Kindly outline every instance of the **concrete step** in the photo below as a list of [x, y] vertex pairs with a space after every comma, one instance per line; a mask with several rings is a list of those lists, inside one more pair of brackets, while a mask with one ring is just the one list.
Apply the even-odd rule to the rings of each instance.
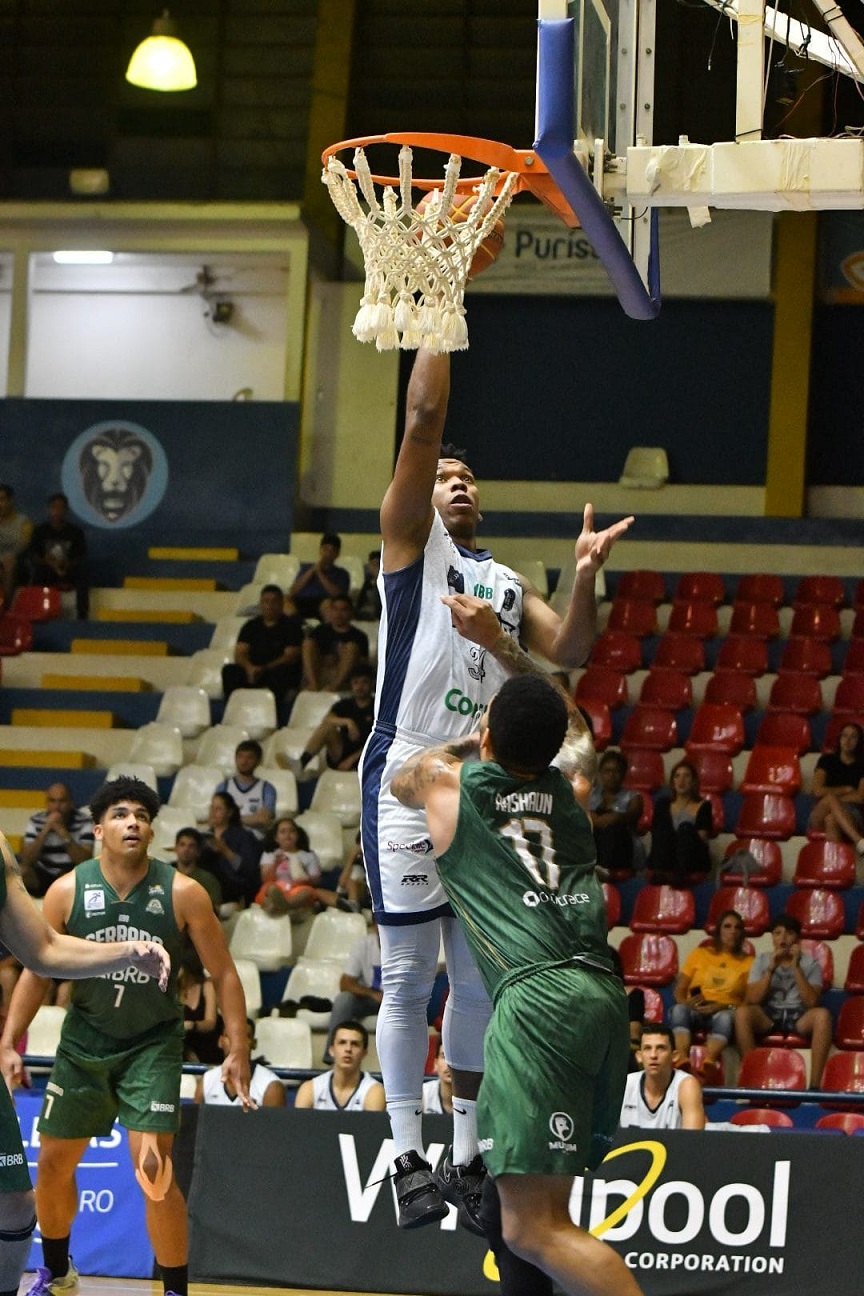
[[86, 752], [62, 750], [24, 750], [16, 752], [6, 750], [3, 754], [3, 772], [0, 776], [8, 787], [10, 778], [10, 769], [19, 770], [39, 769], [47, 767], [72, 771], [92, 768], [95, 764], [95, 758]]
[[13, 726], [57, 727], [68, 726], [105, 729], [115, 727], [118, 718], [110, 711], [100, 710], [49, 708], [13, 708], [11, 712], [11, 721]]

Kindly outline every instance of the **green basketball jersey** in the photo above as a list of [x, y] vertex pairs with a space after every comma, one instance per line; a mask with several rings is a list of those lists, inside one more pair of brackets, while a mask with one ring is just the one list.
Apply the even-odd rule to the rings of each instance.
[[176, 972], [184, 951], [184, 939], [175, 922], [172, 893], [176, 869], [161, 860], [150, 860], [147, 873], [122, 901], [104, 876], [98, 861], [91, 858], [75, 868], [75, 896], [66, 929], [72, 935], [99, 942], [151, 940], [166, 947], [173, 967], [167, 992], [160, 991], [157, 982], [132, 967], [73, 982], [72, 1005], [63, 1033], [78, 1034], [89, 1042], [98, 1035], [127, 1042], [166, 1022], [177, 1023], [182, 1019], [182, 1008], [176, 992]]
[[438, 871], [451, 904], [461, 923], [490, 997], [494, 1001], [505, 985], [539, 969], [577, 959], [611, 970], [607, 946], [604, 896], [595, 871], [596, 851], [590, 823], [561, 772], [552, 767], [534, 781], [516, 778], [492, 761], [462, 765], [458, 822], [451, 847], [437, 858]]

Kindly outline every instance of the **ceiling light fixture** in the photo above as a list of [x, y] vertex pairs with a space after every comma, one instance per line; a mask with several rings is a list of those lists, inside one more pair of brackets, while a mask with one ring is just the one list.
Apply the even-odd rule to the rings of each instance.
[[104, 250], [58, 250], [53, 253], [53, 261], [59, 264], [82, 265], [103, 265], [112, 263], [114, 256], [113, 252]]
[[166, 8], [162, 16], [154, 21], [151, 34], [135, 48], [126, 73], [126, 80], [141, 88], [165, 92], [172, 92], [192, 89], [198, 84], [194, 59], [187, 45], [179, 38], [176, 24]]

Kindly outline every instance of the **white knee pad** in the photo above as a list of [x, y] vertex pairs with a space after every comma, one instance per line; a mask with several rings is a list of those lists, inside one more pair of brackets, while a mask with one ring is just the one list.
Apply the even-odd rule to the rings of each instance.
[[382, 978], [383, 1000], [379, 1011], [376, 1030], [376, 1045], [381, 1063], [388, 1102], [416, 1101], [420, 1097], [424, 1064], [428, 1049], [428, 1034], [426, 1011], [437, 969], [440, 944], [440, 920], [423, 923], [397, 926], [381, 925], [379, 929], [382, 957]]
[[459, 1070], [483, 1071], [483, 1039], [492, 1011], [492, 1006], [458, 920], [454, 918], [441, 919], [450, 990], [445, 1008], [442, 1034], [445, 1055], [449, 1064]]

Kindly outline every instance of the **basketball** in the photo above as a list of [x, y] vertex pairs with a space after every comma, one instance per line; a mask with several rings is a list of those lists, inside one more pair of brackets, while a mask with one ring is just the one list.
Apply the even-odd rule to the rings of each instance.
[[[466, 278], [471, 280], [488, 268], [497, 259], [504, 244], [505, 225], [503, 219], [498, 218], [476, 250]], [[479, 195], [475, 193], [458, 194], [448, 214], [450, 223], [457, 224], [465, 221], [478, 200]], [[424, 195], [417, 207], [418, 212], [423, 212], [436, 191]]]

